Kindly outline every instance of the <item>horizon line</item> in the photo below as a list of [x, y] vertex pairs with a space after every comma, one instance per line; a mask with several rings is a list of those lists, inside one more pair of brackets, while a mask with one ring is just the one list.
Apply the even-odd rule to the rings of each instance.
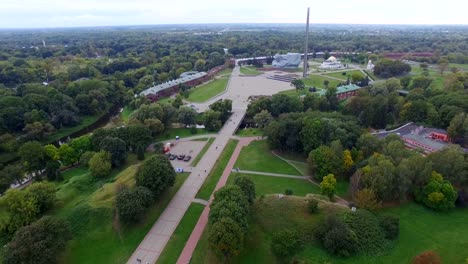
[[[140, 27], [163, 26], [171, 26], [194, 25], [246, 25], [250, 24], [255, 25], [304, 25], [304, 23], [298, 22], [286, 22], [282, 23], [274, 22], [207, 22], [205, 23], [201, 22], [199, 23], [169, 23], [147, 24], [126, 24], [104, 25], [73, 26], [54, 26], [32, 27], [1, 27], [0, 25], [0, 30], [18, 30], [41, 29], [62, 29], [85, 28], [94, 28], [127, 27], [133, 26]], [[432, 24], [428, 23], [385, 23], [322, 23], [308, 23], [311, 25], [337, 25], [360, 26], [468, 26], [468, 24], [446, 23], [448, 24], [440, 23], [436, 23]]]

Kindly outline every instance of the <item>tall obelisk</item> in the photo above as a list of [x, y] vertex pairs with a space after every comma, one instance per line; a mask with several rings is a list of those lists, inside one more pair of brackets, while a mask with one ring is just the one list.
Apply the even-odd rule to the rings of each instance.
[[308, 63], [308, 49], [309, 31], [309, 13], [310, 9], [308, 6], [307, 10], [307, 14], [306, 31], [305, 44], [304, 61], [303, 70], [304, 68], [303, 74], [303, 78], [305, 78], [307, 77]]

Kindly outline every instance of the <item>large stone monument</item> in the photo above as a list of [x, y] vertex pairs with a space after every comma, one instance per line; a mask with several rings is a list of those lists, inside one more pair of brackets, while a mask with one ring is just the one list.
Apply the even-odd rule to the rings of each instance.
[[298, 53], [288, 53], [284, 55], [276, 54], [272, 63], [273, 68], [297, 68], [299, 65], [301, 61], [301, 55]]

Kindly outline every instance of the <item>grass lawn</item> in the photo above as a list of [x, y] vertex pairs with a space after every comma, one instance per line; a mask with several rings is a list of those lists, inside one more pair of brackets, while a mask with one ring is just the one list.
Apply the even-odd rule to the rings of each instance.
[[239, 157], [236, 162], [235, 167], [238, 167], [242, 170], [248, 170], [274, 173], [296, 175], [301, 175], [301, 173], [285, 161], [284, 161], [272, 154], [265, 139], [260, 141], [253, 141], [247, 146], [242, 149]]
[[[92, 263], [125, 263], [160, 215], [187, 177], [189, 173], [177, 174], [176, 183], [164, 193], [158, 199], [148, 210], [141, 222], [131, 226], [119, 226], [113, 218], [113, 211], [112, 207], [115, 185], [119, 182], [133, 181], [134, 170], [131, 165], [105, 184], [95, 181], [86, 169], [80, 168], [66, 173], [64, 183], [59, 186], [57, 194], [59, 201], [59, 206], [50, 213], [65, 218], [70, 221], [74, 235], [74, 237], [61, 260], [62, 263], [89, 263], [92, 258]], [[115, 182], [114, 186], [108, 186], [113, 179]]]
[[341, 82], [335, 79], [327, 78], [326, 76], [314, 75], [309, 75], [307, 78], [303, 79], [306, 86], [313, 86], [319, 88], [326, 88], [324, 84], [324, 81], [327, 80], [329, 81], [328, 87], [334, 87], [338, 86]]
[[252, 179], [255, 184], [256, 192], [256, 196], [259, 197], [263, 195], [272, 194], [283, 194], [287, 188], [293, 190], [293, 195], [298, 196], [304, 196], [309, 193], [314, 194], [320, 194], [321, 192], [320, 187], [306, 180], [289, 178], [273, 177], [261, 175], [248, 174], [236, 173], [231, 173], [227, 183], [232, 183], [236, 177], [241, 176], [247, 176]]
[[168, 97], [164, 97], [160, 98], [157, 102], [163, 104], [172, 104], [172, 103], [174, 100], [174, 98]]
[[256, 128], [245, 128], [243, 129], [239, 129], [236, 133], [237, 136], [242, 137], [249, 137], [262, 136], [263, 134], [263, 133], [260, 129]]
[[194, 167], [195, 167], [207, 151], [208, 149], [212, 144], [215, 138], [209, 138], [207, 142], [195, 159], [192, 161], [191, 166]]
[[131, 109], [130, 107], [126, 106], [122, 109], [124, 110], [121, 112], [121, 116], [122, 120], [126, 123], [128, 123], [130, 115], [137, 109]]
[[[357, 73], [364, 78], [365, 76], [361, 71], [357, 70], [349, 70], [351, 71], [336, 72], [324, 74], [324, 75], [337, 78], [342, 80], [345, 81], [347, 80], [347, 75], [351, 75], [350, 76], [354, 73]], [[344, 75], [342, 75], [343, 72], [347, 73]]]
[[188, 101], [195, 102], [204, 102], [217, 95], [223, 92], [226, 88], [229, 78], [227, 77], [223, 77], [216, 79], [209, 82], [205, 84], [199, 86], [195, 88], [190, 89], [189, 93], [189, 97], [187, 99]]
[[207, 200], [209, 199], [216, 186], [216, 185], [232, 155], [238, 143], [238, 140], [230, 139], [220, 156], [216, 162], [213, 168], [205, 180], [199, 191], [196, 196], [196, 198]]
[[182, 251], [196, 224], [205, 206], [197, 203], [192, 203], [184, 215], [181, 221], [178, 225], [164, 249], [157, 262], [162, 264], [169, 263], [176, 263], [179, 256]]
[[468, 256], [468, 223], [467, 219], [468, 213], [468, 209], [458, 209], [448, 212], [435, 212], [417, 204], [412, 203], [396, 208], [384, 209], [379, 213], [390, 213], [400, 216], [400, 235], [394, 247], [386, 255], [372, 257], [366, 256], [357, 256], [347, 259], [337, 258], [329, 255], [320, 248], [311, 245], [306, 247], [304, 251], [300, 254], [300, 259], [306, 259], [313, 263], [341, 263], [345, 264], [362, 263], [366, 264], [379, 263], [387, 264], [400, 263], [410, 263], [412, 258], [416, 255], [426, 250], [434, 250], [442, 257], [442, 263], [465, 263]]
[[230, 75], [231, 74], [233, 69], [232, 69], [228, 67], [228, 68], [225, 69], [221, 71], [216, 74], [217, 77], [226, 75]]
[[175, 140], [175, 137], [178, 136], [181, 138], [183, 138], [200, 135], [211, 134], [216, 134], [216, 132], [210, 131], [208, 131], [204, 129], [197, 129], [197, 133], [193, 135], [190, 128], [171, 128], [167, 130], [161, 135], [156, 138], [156, 141], [173, 140]]
[[250, 66], [243, 66], [241, 67], [240, 68], [240, 73], [246, 75], [259, 75], [263, 73], [255, 68], [256, 67]]
[[63, 128], [62, 128], [58, 130], [54, 133], [49, 136], [45, 139], [44, 138], [44, 142], [49, 143], [51, 143], [59, 140], [60, 139], [80, 130], [96, 122], [101, 116], [102, 115], [98, 115], [94, 116], [85, 116], [81, 118], [81, 122], [79, 125], [71, 127]]
[[[277, 263], [276, 258], [271, 254], [270, 246], [272, 234], [278, 231], [294, 228], [300, 230], [300, 234], [306, 243], [311, 241], [313, 228], [323, 217], [323, 213], [312, 215], [307, 212], [307, 199], [302, 197], [288, 196], [279, 199], [275, 196], [267, 196], [262, 199], [257, 199], [251, 210], [251, 216], [249, 220], [249, 227], [248, 234], [246, 235], [244, 248], [239, 256], [234, 257], [231, 263], [253, 264], [260, 263]], [[221, 263], [210, 250], [207, 239], [209, 226], [205, 230], [197, 246], [192, 258], [191, 263], [195, 264], [208, 263]], [[343, 209], [321, 202], [319, 206], [322, 212], [327, 212], [341, 210]], [[324, 263], [322, 262], [304, 262], [307, 263]]]
[[307, 88], [300, 90], [292, 89], [279, 92], [279, 94], [285, 94], [289, 96], [293, 96], [295, 97], [300, 96], [304, 96], [310, 93], [308, 90], [308, 88]]

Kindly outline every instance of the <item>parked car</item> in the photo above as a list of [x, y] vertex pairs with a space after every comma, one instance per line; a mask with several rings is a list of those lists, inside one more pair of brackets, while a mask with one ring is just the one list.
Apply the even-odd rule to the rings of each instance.
[[185, 155], [180, 155], [176, 158], [179, 160], [183, 160], [185, 157]]
[[175, 160], [177, 157], [177, 155], [171, 155], [169, 158], [169, 160]]
[[191, 157], [190, 155], [187, 155], [183, 160], [187, 162], [190, 161]]

